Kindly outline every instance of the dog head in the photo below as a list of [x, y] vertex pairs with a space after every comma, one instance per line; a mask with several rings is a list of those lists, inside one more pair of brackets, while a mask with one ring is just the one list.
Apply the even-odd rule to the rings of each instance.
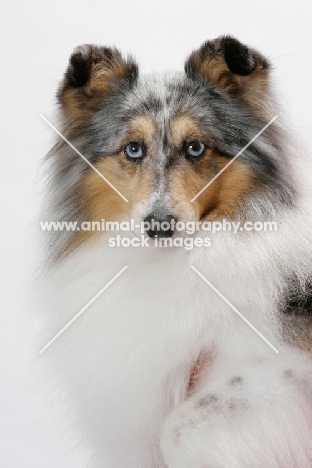
[[140, 221], [145, 219], [191, 221], [238, 217], [249, 210], [248, 200], [262, 199], [271, 204], [291, 202], [291, 190], [287, 181], [278, 126], [274, 123], [253, 141], [275, 114], [270, 87], [270, 63], [261, 54], [228, 35], [205, 43], [186, 60], [184, 72], [168, 75], [140, 76], [137, 64], [131, 57], [125, 58], [117, 49], [87, 45], [78, 47], [73, 54], [58, 93], [63, 121], [63, 134], [107, 180], [109, 185], [65, 143], [58, 143], [54, 184], [59, 188], [59, 204], [70, 207], [70, 212], [89, 220], [113, 220], [128, 216]]

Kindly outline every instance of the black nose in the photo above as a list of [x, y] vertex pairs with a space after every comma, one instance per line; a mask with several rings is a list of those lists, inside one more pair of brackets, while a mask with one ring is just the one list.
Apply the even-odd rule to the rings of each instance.
[[175, 227], [176, 218], [171, 215], [167, 215], [163, 217], [158, 217], [153, 214], [149, 214], [144, 220], [145, 223], [148, 223], [148, 226], [146, 228], [146, 232], [149, 237], [154, 238], [156, 237], [161, 238], [170, 237], [173, 235]]

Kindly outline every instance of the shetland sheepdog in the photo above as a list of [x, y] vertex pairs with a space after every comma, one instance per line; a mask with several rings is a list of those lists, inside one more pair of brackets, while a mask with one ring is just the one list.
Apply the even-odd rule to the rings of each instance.
[[[87, 45], [79, 46], [73, 53], [57, 95], [60, 120], [55, 126], [60, 136], [47, 158], [48, 189], [44, 211], [45, 221], [74, 222], [75, 228], [45, 232], [46, 252], [43, 295], [45, 325], [42, 329], [42, 347], [56, 336], [40, 357], [56, 378], [81, 439], [92, 451], [90, 467], [104, 468], [312, 468], [312, 267], [312, 228], [309, 192], [309, 159], [288, 134], [280, 116], [271, 77], [271, 64], [263, 55], [228, 35], [204, 43], [187, 58], [183, 72], [142, 75], [133, 57], [123, 55], [115, 48]], [[128, 223], [129, 229], [113, 232], [85, 227], [109, 222]], [[196, 229], [190, 234], [177, 228], [192, 222]], [[267, 223], [275, 223], [276, 229], [259, 229]], [[220, 225], [239, 229], [219, 229]]]

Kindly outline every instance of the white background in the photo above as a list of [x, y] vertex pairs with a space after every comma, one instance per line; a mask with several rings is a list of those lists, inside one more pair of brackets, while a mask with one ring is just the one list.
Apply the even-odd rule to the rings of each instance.
[[142, 71], [182, 69], [185, 57], [204, 41], [222, 34], [232, 34], [266, 54], [275, 66], [277, 88], [282, 96], [293, 131], [308, 143], [312, 128], [310, 113], [312, 102], [311, 84], [312, 80], [311, 44], [312, 32], [312, 3], [301, 0], [294, 1], [156, 0], [87, 0], [69, 0], [18, 2], [14, 1], [2, 3], [1, 26], [0, 30], [2, 51], [1, 58], [1, 169], [1, 267], [2, 304], [0, 318], [0, 467], [7, 468], [82, 468], [87, 465], [78, 448], [72, 449], [66, 436], [50, 412], [37, 403], [36, 384], [32, 377], [27, 356], [32, 340], [25, 304], [29, 286], [27, 282], [31, 276], [29, 261], [31, 223], [39, 203], [35, 195], [39, 163], [53, 141], [52, 131], [39, 117], [40, 112], [53, 120], [54, 96], [57, 85], [65, 69], [69, 55], [76, 45], [84, 43], [96, 43], [104, 45], [115, 45], [124, 52], [132, 52], [140, 63]]

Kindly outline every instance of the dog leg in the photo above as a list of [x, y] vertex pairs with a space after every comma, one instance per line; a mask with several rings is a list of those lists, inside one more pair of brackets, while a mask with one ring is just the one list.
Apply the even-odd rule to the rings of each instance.
[[[206, 376], [206, 380], [199, 391], [170, 413], [165, 422], [161, 439], [161, 446], [168, 468], [307, 468], [312, 466], [312, 446], [311, 442], [312, 424], [311, 364], [303, 364], [304, 360], [284, 357], [282, 353], [269, 359], [254, 358], [248, 363], [235, 364], [229, 367], [229, 361], [217, 363], [218, 372]], [[237, 371], [233, 372], [234, 365]]]

